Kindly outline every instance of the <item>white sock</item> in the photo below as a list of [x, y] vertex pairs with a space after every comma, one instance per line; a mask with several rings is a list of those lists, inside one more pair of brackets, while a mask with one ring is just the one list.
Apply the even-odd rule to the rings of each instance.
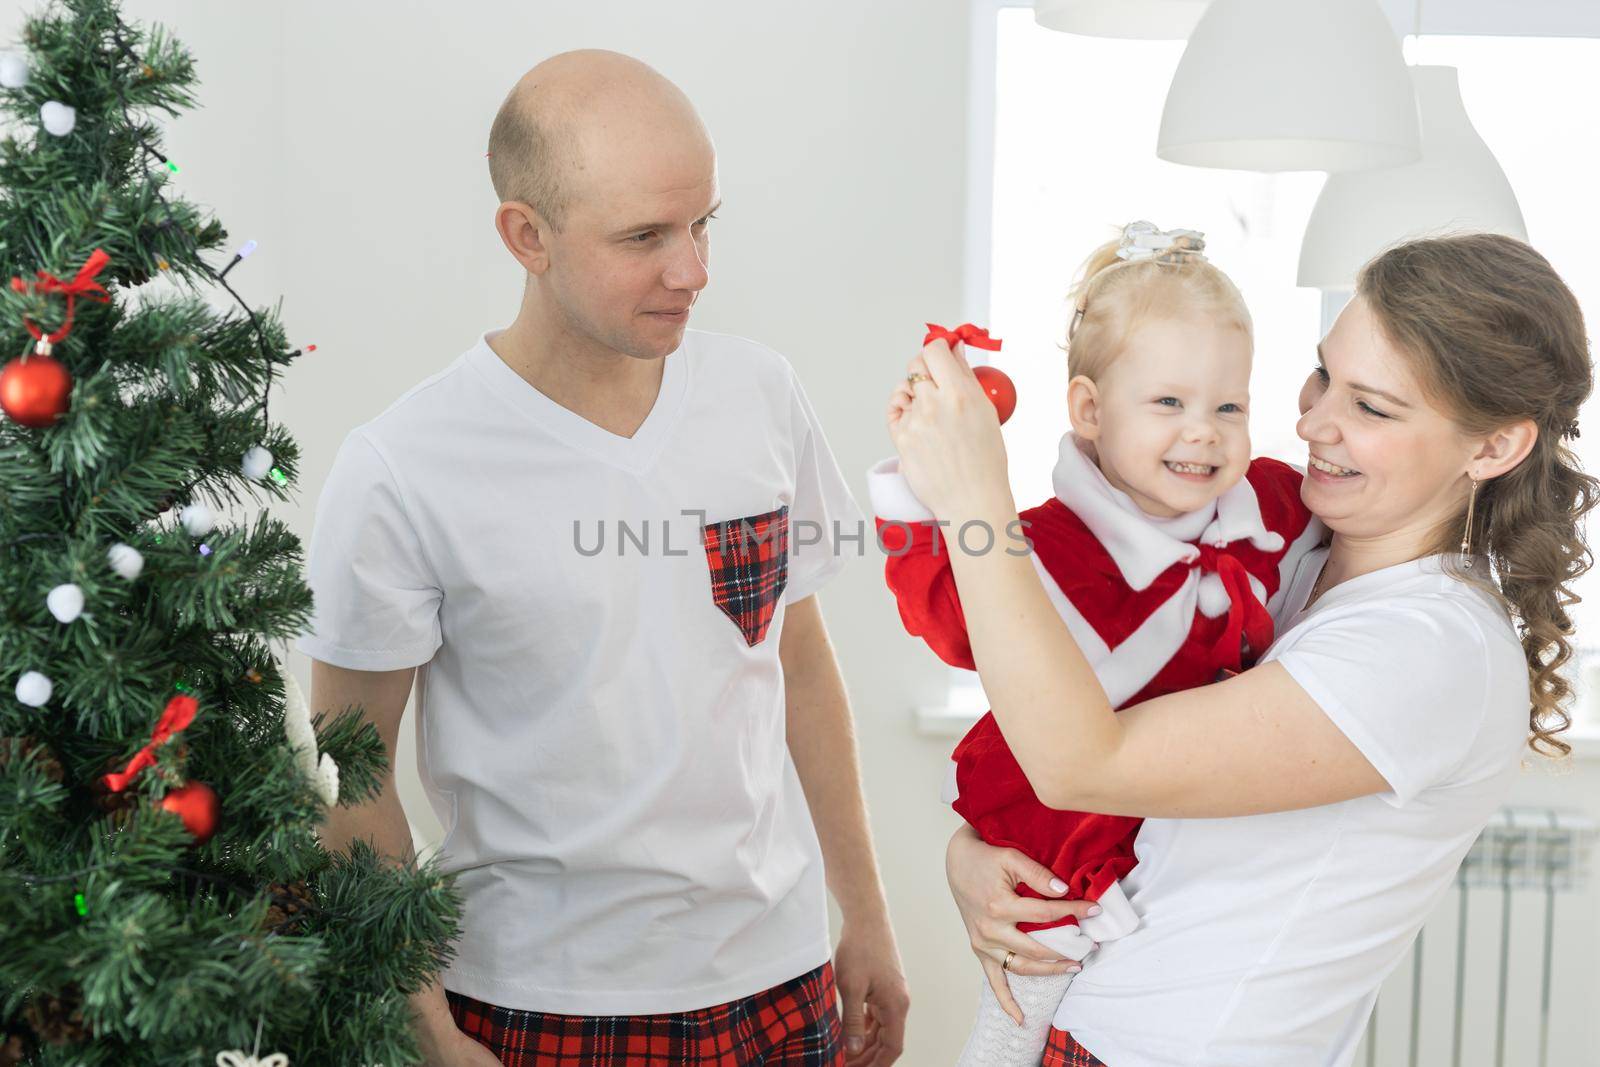
[[1010, 992], [1024, 1014], [1024, 1024], [1019, 1027], [1001, 1006], [985, 976], [981, 983], [980, 1002], [974, 1026], [957, 1062], [957, 1067], [1039, 1067], [1053, 1018], [1073, 978], [1073, 974], [1026, 976], [1007, 973]]

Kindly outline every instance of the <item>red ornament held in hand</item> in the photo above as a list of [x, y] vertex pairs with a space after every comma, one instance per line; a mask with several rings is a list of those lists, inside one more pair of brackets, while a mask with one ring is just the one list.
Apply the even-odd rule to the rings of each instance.
[[71, 374], [63, 364], [50, 356], [48, 343], [40, 342], [41, 351], [9, 361], [0, 373], [0, 407], [8, 417], [22, 425], [34, 428], [48, 427], [69, 409], [72, 384]]
[[[992, 366], [981, 365], [973, 368], [974, 374], [995, 408], [1000, 423], [1004, 424], [1014, 412], [1017, 400], [1016, 390], [1013, 382], [1005, 373]], [[1000, 339], [990, 337], [987, 330], [968, 323], [951, 330], [928, 322], [924, 345], [935, 339], [944, 339], [953, 347], [958, 342], [989, 351], [1000, 351], [1002, 344]]]
[[160, 802], [160, 807], [179, 816], [198, 844], [202, 844], [209, 840], [217, 830], [220, 819], [220, 801], [215, 791], [203, 782], [191, 781], [167, 792]]
[[981, 365], [973, 368], [974, 375], [995, 407], [1000, 424], [1004, 424], [1014, 412], [1017, 400], [1016, 390], [1013, 382], [1005, 373], [992, 366]]

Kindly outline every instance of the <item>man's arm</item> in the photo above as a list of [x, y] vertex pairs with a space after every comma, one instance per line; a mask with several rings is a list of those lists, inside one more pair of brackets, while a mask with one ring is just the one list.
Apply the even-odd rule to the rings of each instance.
[[[889, 920], [887, 903], [876, 861], [864, 805], [853, 722], [844, 684], [815, 595], [788, 605], [779, 645], [786, 689], [787, 741], [821, 844], [829, 888], [840, 908], [844, 923], [834, 963], [845, 1021], [850, 1064], [888, 1065], [898, 1058], [902, 1049], [909, 993]], [[864, 1009], [871, 1010], [872, 1023], [864, 1018]]]
[[[331, 808], [320, 835], [323, 846], [330, 851], [345, 851], [353, 839], [369, 839], [379, 855], [399, 864], [416, 858], [410, 830], [395, 787], [394, 763], [399, 727], [414, 681], [415, 668], [387, 671], [363, 671], [341, 668], [313, 659], [311, 711], [334, 715], [351, 706], [360, 706], [364, 718], [375, 726], [386, 747], [388, 764], [378, 796], [361, 805]], [[498, 1067], [499, 1059], [456, 1027], [441, 985], [436, 981], [410, 998], [418, 1040], [427, 1064], [442, 1067]]]

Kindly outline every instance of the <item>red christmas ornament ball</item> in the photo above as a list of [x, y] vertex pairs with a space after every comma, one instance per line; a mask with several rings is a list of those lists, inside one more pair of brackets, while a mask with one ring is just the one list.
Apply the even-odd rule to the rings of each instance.
[[160, 807], [179, 816], [188, 830], [196, 839], [196, 844], [202, 844], [211, 838], [217, 829], [220, 817], [220, 801], [214, 790], [203, 782], [192, 781], [169, 791], [160, 802]]
[[974, 374], [985, 393], [995, 406], [1000, 423], [1004, 424], [1012, 415], [1016, 406], [1017, 396], [1014, 384], [1008, 375], [994, 367], [986, 365], [981, 365], [973, 369]]
[[65, 366], [53, 357], [34, 354], [9, 361], [0, 373], [0, 408], [17, 423], [34, 428], [48, 427], [69, 409], [72, 379]]

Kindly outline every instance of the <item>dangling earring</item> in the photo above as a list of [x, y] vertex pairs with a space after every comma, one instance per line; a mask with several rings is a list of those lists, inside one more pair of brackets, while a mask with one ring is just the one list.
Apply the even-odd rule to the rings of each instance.
[[1463, 538], [1460, 551], [1463, 558], [1463, 566], [1470, 569], [1472, 565], [1472, 559], [1470, 551], [1476, 496], [1480, 482], [1476, 479], [1472, 479], [1472, 486]]

